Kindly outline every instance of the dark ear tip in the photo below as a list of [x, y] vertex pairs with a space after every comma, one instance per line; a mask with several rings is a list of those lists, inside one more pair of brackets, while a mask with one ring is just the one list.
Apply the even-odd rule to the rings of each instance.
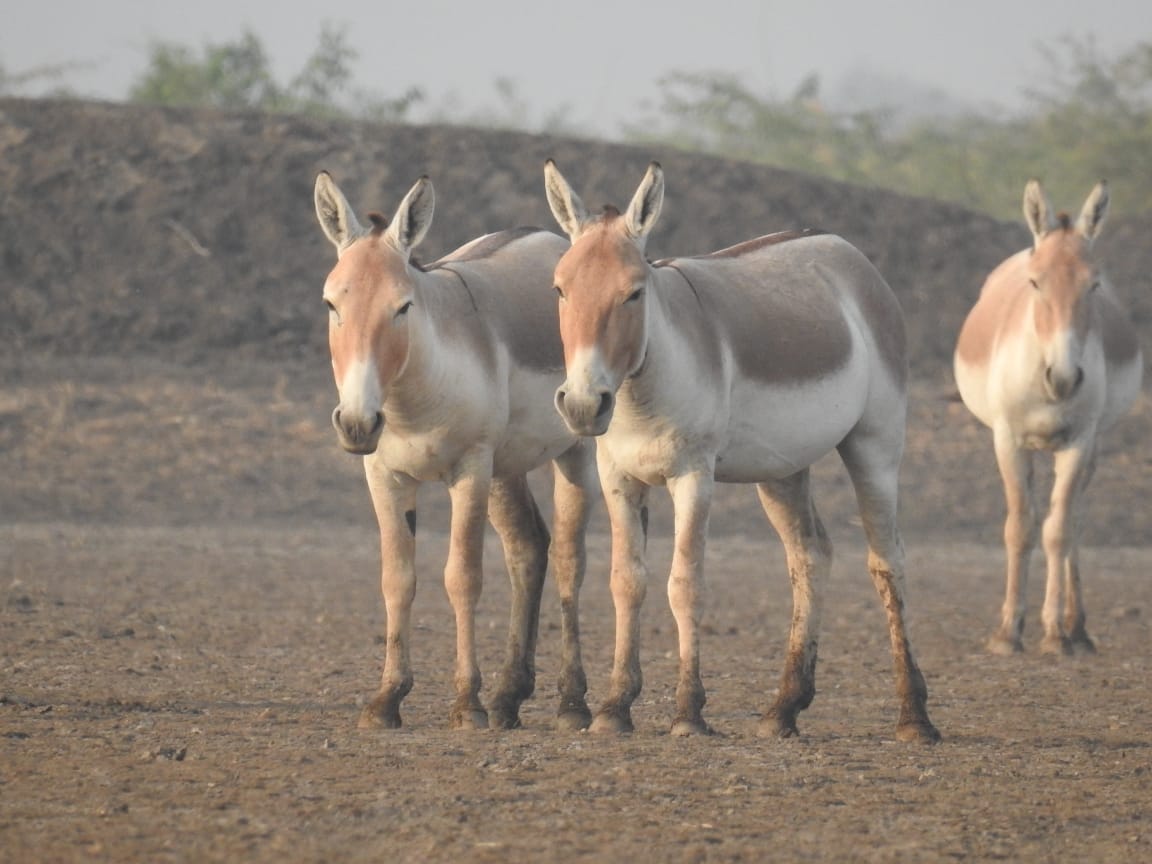
[[552, 157], [548, 157], [545, 161], [545, 167], [549, 167], [556, 168], [556, 163]]

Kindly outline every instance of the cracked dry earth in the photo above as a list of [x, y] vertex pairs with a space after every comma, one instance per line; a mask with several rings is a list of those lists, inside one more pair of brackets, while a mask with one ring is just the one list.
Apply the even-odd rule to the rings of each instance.
[[[560, 620], [554, 586], [546, 588], [536, 696], [523, 708], [523, 730], [461, 734], [447, 729], [454, 625], [440, 576], [446, 541], [441, 493], [428, 494], [420, 529], [414, 648], [416, 682], [399, 732], [358, 732], [357, 709], [374, 690], [381, 661], [376, 539], [359, 467], [329, 440], [327, 373], [139, 368], [112, 381], [97, 362], [63, 373], [46, 363], [8, 371], [0, 397], [0, 470], [5, 478], [0, 541], [0, 861], [1013, 861], [1152, 861], [1151, 581], [1152, 550], [1115, 525], [1141, 521], [1149, 462], [1123, 442], [1147, 429], [1147, 400], [1116, 440], [1092, 492], [1097, 509], [1083, 556], [1090, 629], [1101, 647], [1096, 657], [1054, 658], [1036, 652], [1040, 579], [1032, 579], [1026, 654], [1000, 658], [983, 652], [1002, 594], [998, 491], [983, 437], [936, 388], [922, 386], [910, 427], [905, 497], [911, 631], [944, 742], [933, 748], [894, 742], [896, 707], [883, 613], [864, 569], [864, 550], [833, 466], [822, 466], [815, 487], [838, 552], [825, 611], [816, 700], [800, 719], [800, 740], [762, 740], [754, 734], [781, 670], [791, 601], [779, 543], [762, 524], [749, 490], [727, 492], [714, 514], [703, 660], [713, 738], [670, 738], [676, 663], [675, 631], [663, 591], [670, 546], [668, 510], [653, 511], [652, 576], [643, 619], [644, 690], [634, 710], [637, 732], [619, 739], [553, 731]], [[603, 508], [593, 525], [583, 607], [585, 657], [593, 705], [606, 688], [613, 634]], [[508, 594], [497, 544], [490, 539], [480, 621], [482, 664], [490, 683], [502, 654]]]

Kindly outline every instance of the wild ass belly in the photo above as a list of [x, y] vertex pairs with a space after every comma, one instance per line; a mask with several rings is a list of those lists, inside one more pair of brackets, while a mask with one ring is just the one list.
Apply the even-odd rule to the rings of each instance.
[[739, 386], [734, 392], [725, 445], [716, 453], [716, 479], [721, 482], [752, 483], [789, 476], [809, 466], [836, 447], [859, 421], [868, 397], [868, 379], [849, 367], [838, 375], [793, 386]]
[[695, 412], [691, 418], [635, 418], [620, 405], [608, 431], [598, 442], [613, 463], [649, 485], [661, 485], [670, 477], [680, 476], [712, 461], [717, 482], [752, 483], [789, 476], [808, 466], [836, 447], [859, 421], [868, 395], [868, 382], [857, 370], [845, 369], [842, 374], [820, 381], [785, 387], [744, 384], [734, 386], [730, 398], [708, 410]]

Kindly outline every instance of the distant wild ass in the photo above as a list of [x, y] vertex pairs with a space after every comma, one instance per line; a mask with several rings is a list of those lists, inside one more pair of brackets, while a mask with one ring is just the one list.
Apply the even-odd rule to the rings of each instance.
[[553, 233], [528, 228], [482, 236], [428, 267], [420, 267], [410, 256], [431, 225], [434, 201], [432, 184], [424, 177], [409, 190], [391, 221], [372, 213], [369, 227], [361, 227], [342, 192], [327, 173], [320, 173], [315, 184], [315, 208], [323, 231], [336, 248], [338, 261], [325, 282], [331, 360], [340, 400], [331, 418], [342, 447], [361, 455], [380, 530], [383, 596], [388, 620], [381, 688], [361, 712], [360, 727], [400, 727], [400, 703], [411, 689], [410, 640], [418, 486], [435, 480], [447, 485], [451, 501], [451, 534], [444, 578], [457, 626], [456, 697], [450, 716], [451, 726], [484, 728], [490, 720], [478, 697], [481, 681], [475, 646], [475, 613], [482, 586], [482, 553], [486, 519], [490, 519], [502, 541], [513, 591], [506, 664], [490, 706], [494, 726], [516, 727], [520, 703], [533, 692], [539, 608], [549, 553], [549, 534], [530, 491], [525, 472], [550, 460], [554, 462], [555, 514], [551, 556], [561, 598], [563, 651], [558, 722], [562, 727], [582, 728], [590, 721], [578, 634], [578, 596], [585, 566], [584, 530], [596, 479], [591, 447], [566, 429], [550, 403], [564, 372], [555, 303], [542, 291], [567, 243]]
[[868, 546], [868, 568], [887, 613], [899, 700], [898, 739], [934, 742], [940, 738], [926, 711], [927, 690], [906, 632], [903, 548], [897, 527], [897, 490], [906, 412], [906, 353], [903, 314], [884, 279], [860, 252], [840, 237], [813, 233], [772, 234], [705, 256], [648, 262], [645, 241], [660, 215], [665, 186], [661, 167], [652, 163], [625, 213], [610, 207], [592, 216], [551, 160], [545, 167], [546, 192], [553, 214], [572, 242], [555, 272], [567, 379], [555, 394], [556, 407], [574, 433], [597, 437], [598, 466], [612, 530], [611, 590], [616, 608], [615, 656], [609, 691], [592, 724], [595, 731], [631, 731], [631, 707], [641, 688], [638, 617], [646, 591], [647, 501], [651, 485], [668, 485], [675, 512], [674, 556], [667, 592], [679, 632], [680, 667], [672, 734], [707, 733], [699, 648], [706, 536], [714, 482], [756, 483], [762, 506], [785, 546], [794, 604], [788, 654], [778, 696], [761, 721], [762, 735], [796, 736], [796, 716], [813, 701], [822, 600], [831, 564], [831, 545], [811, 499], [808, 466], [835, 447], [855, 486]]
[[1078, 541], [1083, 496], [1097, 464], [1100, 435], [1126, 413], [1140, 389], [1143, 363], [1134, 331], [1091, 251], [1108, 210], [1108, 191], [1103, 181], [1093, 189], [1074, 224], [1066, 213], [1055, 214], [1040, 184], [1033, 179], [1024, 190], [1024, 216], [1034, 238], [1033, 246], [1008, 258], [991, 273], [960, 332], [954, 358], [955, 377], [963, 401], [973, 414], [992, 429], [995, 454], [1004, 485], [1007, 509], [1004, 533], [1007, 562], [1007, 585], [1000, 626], [987, 645], [995, 653], [1021, 652], [1028, 565], [1037, 535], [1037, 518], [1033, 500], [1032, 452], [1046, 449], [1054, 453], [1054, 482], [1041, 536], [1047, 567], [1041, 651], [1059, 653], [1090, 652], [1096, 649], [1086, 630], [1078, 556]]

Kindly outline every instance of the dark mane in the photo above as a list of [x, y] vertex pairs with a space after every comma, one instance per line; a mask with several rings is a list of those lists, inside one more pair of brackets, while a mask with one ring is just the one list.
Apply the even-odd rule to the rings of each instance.
[[388, 227], [388, 218], [378, 211], [374, 211], [367, 214], [367, 218], [372, 225], [371, 232], [372, 236], [378, 236]]
[[[691, 257], [698, 259], [736, 258], [756, 251], [766, 247], [781, 244], [793, 240], [822, 235], [828, 233], [820, 229], [803, 229], [801, 230], [788, 230], [775, 233], [748, 240], [720, 250]], [[663, 266], [672, 258], [654, 262], [654, 266]]]
[[473, 245], [463, 254], [446, 260], [442, 259], [420, 269], [432, 270], [444, 265], [472, 261], [489, 257], [507, 245], [526, 236], [540, 232], [545, 229], [529, 226], [523, 226], [496, 232], [485, 237]]

